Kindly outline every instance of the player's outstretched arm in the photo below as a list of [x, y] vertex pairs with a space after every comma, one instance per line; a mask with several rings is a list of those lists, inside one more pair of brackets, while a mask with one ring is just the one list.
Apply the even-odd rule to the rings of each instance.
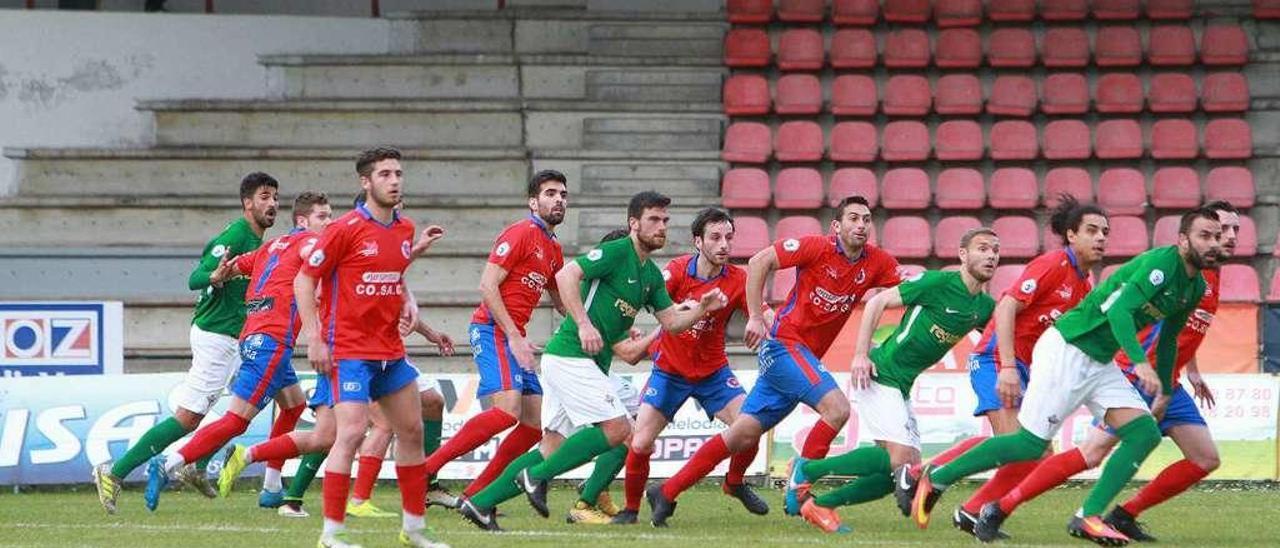
[[868, 356], [871, 345], [871, 339], [885, 310], [889, 308], [899, 308], [904, 305], [899, 287], [892, 287], [881, 292], [869, 300], [866, 304], [860, 322], [851, 369], [853, 385], [857, 390], [869, 387], [871, 380], [876, 374], [875, 366]]
[[744, 341], [748, 348], [754, 351], [766, 336], [772, 323], [772, 318], [766, 318], [763, 313], [766, 308], [764, 301], [764, 288], [766, 279], [779, 265], [776, 249], [772, 246], [768, 246], [752, 256], [748, 263], [747, 271], [746, 296], [748, 320], [744, 334]]
[[716, 288], [702, 295], [695, 306], [689, 307], [674, 304], [655, 313], [663, 329], [672, 333], [680, 333], [687, 330], [708, 313], [718, 310], [727, 305], [727, 298], [720, 289]]
[[637, 365], [648, 353], [648, 349], [656, 338], [661, 333], [661, 329], [656, 329], [646, 334], [637, 329], [633, 328], [628, 338], [614, 344], [612, 348], [614, 356], [626, 362], [631, 365]]
[[557, 289], [566, 311], [576, 324], [582, 350], [589, 355], [594, 355], [603, 349], [603, 339], [599, 332], [591, 323], [584, 306], [579, 290], [580, 284], [584, 277], [584, 270], [575, 260], [566, 264], [557, 272], [556, 277]]
[[446, 333], [434, 329], [423, 319], [419, 317], [416, 324], [413, 327], [413, 331], [423, 336], [429, 342], [435, 345], [443, 356], [452, 356], [454, 353], [454, 343], [451, 337]]

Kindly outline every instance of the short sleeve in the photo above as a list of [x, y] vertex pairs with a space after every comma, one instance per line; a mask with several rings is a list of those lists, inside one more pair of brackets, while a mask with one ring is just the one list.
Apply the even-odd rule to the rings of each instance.
[[679, 264], [679, 259], [673, 259], [666, 264], [660, 271], [663, 280], [667, 291], [670, 296], [676, 294], [684, 278], [684, 270], [681, 266], [687, 266]]
[[[581, 267], [584, 273], [583, 280], [595, 279], [603, 277], [616, 269], [622, 255], [626, 250], [618, 245], [609, 245], [614, 242], [606, 242], [584, 254], [576, 259], [577, 264]], [[624, 245], [630, 245], [629, 241]]]
[[1049, 261], [1033, 261], [1022, 272], [1016, 282], [1006, 289], [1002, 296], [1009, 296], [1022, 303], [1028, 305], [1039, 300], [1041, 295], [1058, 287], [1061, 281], [1063, 269]]
[[340, 257], [344, 255], [347, 249], [347, 236], [349, 232], [348, 225], [344, 224], [332, 226], [323, 232], [314, 246], [311, 252], [306, 258], [302, 269], [303, 273], [314, 278], [325, 278], [333, 271]]
[[503, 232], [494, 244], [488, 257], [488, 262], [501, 267], [508, 272], [512, 271], [524, 256], [527, 245], [526, 238], [528, 231], [524, 230], [509, 230]]
[[805, 265], [819, 258], [824, 251], [831, 245], [830, 239], [824, 236], [811, 236], [796, 238], [789, 238], [776, 241], [773, 245], [779, 261], [779, 268], [786, 268]]
[[923, 295], [927, 294], [930, 289], [934, 289], [940, 285], [941, 281], [945, 279], [946, 273], [935, 271], [924, 271], [901, 282], [898, 286], [899, 292], [904, 305], [912, 305], [919, 304]]
[[878, 259], [881, 265], [879, 273], [872, 287], [886, 288], [898, 286], [902, 282], [901, 267], [897, 260], [892, 256], [887, 253], [877, 252], [881, 259]]
[[236, 257], [233, 262], [236, 269], [243, 274], [249, 274], [253, 272], [257, 263], [262, 255], [268, 247], [264, 245], [258, 249], [251, 252], [242, 254]]

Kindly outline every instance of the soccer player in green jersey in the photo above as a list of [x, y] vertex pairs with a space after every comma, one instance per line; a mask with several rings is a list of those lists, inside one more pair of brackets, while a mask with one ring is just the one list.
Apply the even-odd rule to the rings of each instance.
[[[969, 332], [988, 323], [996, 302], [985, 292], [985, 284], [992, 278], [999, 260], [999, 239], [991, 228], [979, 227], [967, 231], [960, 240], [959, 258], [961, 263], [960, 271], [925, 271], [869, 299], [861, 318], [852, 367], [853, 390], [850, 395], [862, 425], [876, 444], [837, 456], [813, 461], [798, 457], [791, 460], [786, 497], [802, 502], [801, 515], [810, 523], [831, 534], [851, 531], [842, 524], [835, 508], [879, 499], [893, 492], [892, 471], [899, 466], [920, 462], [920, 437], [909, 401], [911, 388], [917, 376], [940, 359]], [[885, 309], [907, 306], [903, 320], [883, 344], [868, 352], [873, 334]], [[811, 483], [833, 473], [857, 478], [838, 489], [816, 496], [809, 494]]]
[[[244, 177], [240, 184], [242, 216], [229, 224], [222, 232], [206, 244], [198, 264], [189, 277], [190, 290], [199, 291], [190, 333], [192, 364], [183, 382], [174, 395], [178, 407], [174, 415], [153, 426], [117, 461], [100, 463], [93, 468], [93, 477], [101, 504], [110, 515], [116, 513], [116, 501], [124, 479], [135, 469], [196, 428], [222, 393], [239, 364], [238, 339], [246, 317], [244, 298], [248, 284], [247, 276], [240, 276], [218, 284], [210, 284], [210, 276], [219, 266], [235, 256], [255, 250], [261, 245], [264, 232], [274, 224], [278, 205], [278, 181], [266, 173], [254, 172]], [[197, 481], [201, 493], [210, 498], [216, 497], [216, 491], [201, 473], [203, 481]], [[208, 461], [208, 457], [197, 463], [197, 470], [203, 470]]]
[[[1216, 267], [1221, 251], [1222, 228], [1217, 213], [1200, 207], [1181, 216], [1178, 244], [1149, 250], [1129, 261], [1087, 295], [1081, 303], [1060, 317], [1040, 338], [1033, 349], [1031, 379], [1018, 416], [1020, 431], [993, 437], [939, 467], [926, 466], [919, 480], [906, 479], [895, 488], [916, 491], [911, 508], [912, 519], [922, 528], [927, 527], [929, 513], [946, 487], [962, 478], [1011, 462], [1034, 460], [1043, 454], [1064, 420], [1082, 404], [1114, 430], [1120, 442], [1079, 512], [1067, 526], [1070, 534], [1105, 545], [1125, 545], [1130, 539], [1104, 523], [1102, 514], [1160, 440], [1160, 431], [1144, 400], [1113, 360], [1119, 350], [1130, 359], [1140, 388], [1147, 393], [1171, 394], [1178, 335], [1205, 292], [1206, 284], [1200, 270]], [[1156, 343], [1155, 368], [1149, 363], [1137, 334], [1140, 329], [1163, 320], [1163, 327]], [[1000, 520], [984, 515], [979, 519], [998, 529]]]

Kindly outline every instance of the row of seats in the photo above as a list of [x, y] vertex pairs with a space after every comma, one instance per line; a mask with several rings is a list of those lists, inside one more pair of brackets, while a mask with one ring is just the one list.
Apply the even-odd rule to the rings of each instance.
[[[985, 98], [985, 109], [988, 114], [1027, 117], [1039, 111], [1045, 114], [1084, 114], [1092, 110], [1103, 113], [1137, 113], [1147, 110], [1156, 113], [1191, 113], [1199, 106], [1206, 112], [1244, 112], [1249, 108], [1250, 96], [1245, 74], [1238, 72], [1214, 72], [1206, 75], [1198, 96], [1193, 76], [1183, 73], [1158, 73], [1149, 78], [1145, 91], [1142, 79], [1132, 72], [1107, 73], [1095, 79], [1092, 100], [1086, 75], [1078, 73], [1054, 73], [1040, 82], [1039, 91], [1031, 77], [1019, 75], [1002, 75], [995, 78]], [[938, 78], [932, 86], [925, 76], [901, 74], [889, 77], [885, 82], [883, 99], [874, 79], [868, 75], [846, 74], [833, 79], [828, 111], [838, 116], [870, 116], [880, 112], [894, 116], [923, 116], [933, 112], [944, 115], [977, 115], [984, 109], [983, 85], [974, 74], [949, 74]], [[773, 112], [786, 115], [812, 115], [824, 112], [824, 95], [820, 78], [811, 74], [793, 73], [780, 76], [771, 95], [769, 80], [759, 74], [736, 74], [727, 79], [723, 88], [724, 113], [733, 116], [757, 116]]]
[[[1094, 183], [1089, 173], [1081, 168], [1070, 167], [1054, 168], [1046, 173], [1042, 194], [1034, 172], [1025, 168], [1001, 168], [993, 171], [988, 182], [978, 170], [969, 168], [948, 168], [938, 172], [932, 192], [928, 173], [918, 168], [897, 168], [886, 171], [880, 182], [871, 170], [864, 168], [843, 168], [835, 170], [824, 190], [823, 175], [815, 168], [793, 167], [779, 170], [771, 190], [769, 173], [757, 168], [733, 168], [724, 173], [721, 188], [723, 206], [731, 208], [761, 209], [773, 206], [782, 209], [815, 209], [825, 205], [834, 206], [847, 196], [858, 195], [866, 197], [873, 207], [880, 205], [891, 210], [917, 210], [935, 206], [944, 210], [968, 210], [989, 207], [999, 209], [1034, 209], [1043, 200], [1046, 206], [1053, 207], [1061, 194], [1069, 194], [1086, 203], [1095, 200]], [[1223, 166], [1209, 170], [1203, 186], [1195, 170], [1188, 167], [1162, 167], [1153, 172], [1150, 196], [1144, 175], [1133, 168], [1112, 168], [1103, 171], [1098, 180], [1097, 201], [1112, 214], [1141, 215], [1148, 206], [1167, 209], [1192, 208], [1207, 200], [1225, 200], [1242, 209], [1254, 206], [1255, 191], [1252, 173], [1245, 167]]]
[[1249, 124], [1243, 119], [1226, 118], [1211, 120], [1204, 125], [1203, 139], [1198, 138], [1196, 122], [1185, 119], [1161, 119], [1150, 125], [1150, 146], [1144, 146], [1143, 130], [1137, 119], [1105, 119], [1092, 128], [1081, 120], [1055, 120], [1044, 125], [1038, 137], [1036, 125], [1022, 120], [999, 120], [985, 129], [973, 120], [950, 120], [936, 125], [932, 140], [927, 124], [918, 121], [900, 120], [884, 124], [877, 139], [877, 127], [870, 122], [848, 121], [836, 123], [831, 129], [829, 147], [824, 153], [824, 130], [817, 122], [805, 120], [782, 122], [773, 135], [769, 126], [761, 122], [740, 121], [732, 123], [727, 129], [721, 158], [730, 162], [760, 164], [774, 158], [781, 162], [818, 162], [825, 158], [838, 162], [866, 163], [881, 159], [892, 162], [926, 161], [932, 157], [942, 160], [1032, 160], [1042, 157], [1053, 160], [1088, 159], [1138, 159], [1149, 153], [1154, 159], [1191, 159], [1201, 156], [1211, 159], [1246, 159], [1252, 156], [1252, 134]]
[[[887, 0], [883, 8], [883, 17], [887, 22], [921, 24], [932, 20], [940, 27], [976, 26], [984, 20], [1001, 22], [1033, 20], [1037, 14], [1036, 0], [903, 0]], [[1039, 0], [1039, 17], [1049, 21], [1083, 21], [1091, 14], [1097, 20], [1135, 20], [1144, 15], [1150, 19], [1189, 19], [1193, 13], [1193, 0], [1047, 0]], [[827, 0], [779, 0], [776, 12], [772, 0], [729, 0], [726, 7], [729, 21], [742, 24], [768, 24], [775, 16], [783, 22], [802, 23], [822, 22], [828, 13]], [[879, 0], [832, 0], [829, 8], [831, 19], [836, 25], [874, 25], [878, 20], [882, 11]]]
[[[1135, 67], [1145, 62], [1153, 66], [1242, 65], [1248, 62], [1249, 48], [1247, 36], [1239, 25], [1219, 25], [1205, 26], [1197, 50], [1193, 29], [1183, 26], [1161, 25], [1149, 29], [1145, 55], [1140, 30], [1129, 26], [1105, 26], [1097, 29], [1091, 49], [1088, 31], [1078, 27], [1053, 27], [1044, 32], [1039, 46], [1032, 30], [1025, 28], [998, 28], [986, 36], [985, 63], [991, 67], [1026, 68], [1041, 64], [1049, 68], [1084, 67], [1091, 62], [1098, 67]], [[822, 33], [817, 28], [792, 28], [782, 32], [778, 42], [776, 65], [783, 71], [814, 71], [828, 65], [836, 69], [867, 69], [881, 64], [890, 68], [924, 68], [932, 65], [943, 68], [976, 68], [984, 63], [984, 47], [980, 35], [972, 29], [947, 29], [939, 32], [931, 50], [930, 35], [923, 29], [904, 28], [884, 33], [880, 48], [874, 33], [865, 29], [841, 29], [832, 34], [829, 61]], [[768, 32], [760, 28], [734, 28], [727, 32], [724, 43], [724, 64], [733, 68], [766, 67], [773, 62], [773, 50]]]

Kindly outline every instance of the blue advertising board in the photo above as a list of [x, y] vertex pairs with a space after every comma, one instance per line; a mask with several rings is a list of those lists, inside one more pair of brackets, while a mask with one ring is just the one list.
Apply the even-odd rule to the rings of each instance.
[[118, 302], [0, 302], [0, 377], [51, 375], [86, 375], [119, 374], [123, 368], [123, 323], [122, 304]]

